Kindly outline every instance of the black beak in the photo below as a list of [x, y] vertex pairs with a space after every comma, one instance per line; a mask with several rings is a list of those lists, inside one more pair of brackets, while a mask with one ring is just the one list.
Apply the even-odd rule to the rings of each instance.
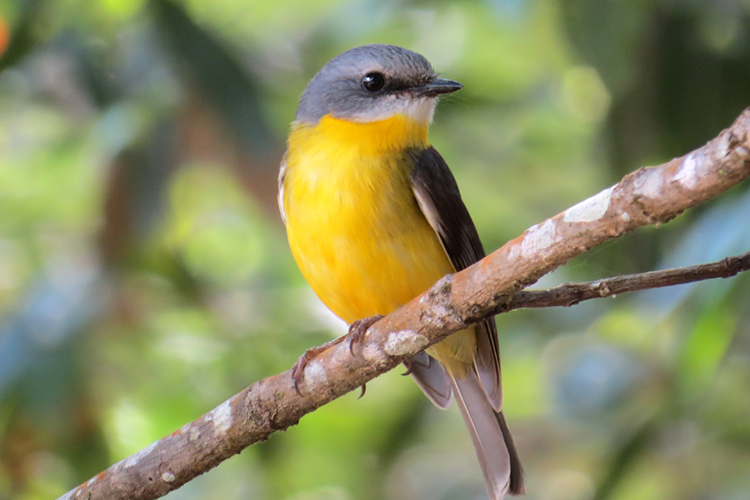
[[458, 82], [451, 80], [432, 77], [429, 82], [424, 85], [417, 87], [411, 89], [414, 94], [418, 96], [435, 97], [442, 94], [452, 93], [463, 88], [463, 85]]

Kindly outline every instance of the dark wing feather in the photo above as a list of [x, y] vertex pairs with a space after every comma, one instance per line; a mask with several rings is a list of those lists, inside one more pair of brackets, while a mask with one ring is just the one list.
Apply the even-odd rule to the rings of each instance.
[[[409, 154], [413, 169], [411, 178], [414, 194], [423, 213], [438, 236], [448, 256], [456, 271], [460, 271], [473, 264], [485, 256], [481, 242], [473, 222], [461, 198], [457, 184], [446, 162], [434, 148], [430, 147], [426, 149], [412, 150]], [[481, 383], [494, 409], [500, 412], [502, 405], [501, 374], [496, 326], [494, 318], [490, 318], [478, 324], [475, 364]]]

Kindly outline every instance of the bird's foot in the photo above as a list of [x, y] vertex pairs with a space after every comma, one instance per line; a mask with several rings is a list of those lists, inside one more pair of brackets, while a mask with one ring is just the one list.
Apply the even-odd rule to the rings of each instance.
[[[300, 388], [300, 384], [304, 378], [304, 371], [310, 361], [323, 352], [347, 339], [350, 343], [349, 348], [350, 352], [354, 357], [354, 346], [362, 341], [369, 327], [382, 318], [382, 314], [357, 320], [350, 325], [349, 332], [344, 336], [339, 337], [320, 346], [314, 347], [306, 350], [304, 354], [298, 358], [292, 369], [292, 379], [294, 388], [297, 393], [301, 395]], [[366, 387], [363, 384], [360, 398], [364, 395]]]
[[304, 378], [304, 371], [309, 362], [326, 350], [340, 343], [347, 338], [345, 336], [341, 336], [320, 346], [314, 347], [306, 350], [304, 354], [298, 358], [292, 369], [292, 378], [294, 389], [300, 396], [301, 394], [299, 387], [300, 383]]
[[[350, 341], [349, 349], [352, 356], [355, 356], [354, 350], [354, 346], [358, 344], [363, 340], [368, 329], [371, 326], [384, 317], [381, 315], [375, 315], [368, 317], [356, 321], [351, 324], [347, 335], [346, 336]], [[361, 399], [365, 395], [366, 389], [366, 384], [361, 385], [361, 391], [358, 399]]]
[[349, 340], [350, 343], [349, 348], [351, 354], [355, 357], [354, 346], [358, 344], [363, 340], [368, 329], [376, 322], [384, 317], [381, 315], [375, 315], [361, 319], [354, 322], [350, 325], [348, 334], [346, 336]]

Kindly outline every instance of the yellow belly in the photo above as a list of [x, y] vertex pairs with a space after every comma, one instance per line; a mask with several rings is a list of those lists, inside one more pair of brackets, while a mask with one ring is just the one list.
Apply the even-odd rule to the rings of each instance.
[[[411, 168], [406, 157], [398, 152], [408, 147], [426, 147], [426, 130], [423, 139], [418, 133], [412, 144], [392, 144], [387, 141], [393, 135], [398, 141], [410, 135], [402, 133], [409, 123], [350, 124], [325, 116], [315, 128], [297, 128], [290, 136], [284, 185], [284, 206], [289, 244], [302, 273], [321, 300], [337, 315], [347, 322], [378, 314], [386, 315], [426, 290], [440, 278], [454, 270], [436, 234], [422, 213], [413, 194], [410, 180]], [[466, 372], [473, 358], [475, 343], [473, 329], [455, 335], [428, 351], [457, 374]]]

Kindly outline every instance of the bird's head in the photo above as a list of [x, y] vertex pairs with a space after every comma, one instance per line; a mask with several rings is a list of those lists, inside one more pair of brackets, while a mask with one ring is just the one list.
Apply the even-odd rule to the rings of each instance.
[[375, 44], [354, 48], [330, 60], [311, 80], [301, 98], [295, 120], [299, 124], [315, 125], [323, 116], [329, 115], [338, 119], [356, 123], [371, 123], [402, 115], [420, 124], [427, 125], [431, 122], [438, 96], [461, 89], [462, 85], [455, 81], [439, 78], [428, 61], [421, 55], [403, 48], [391, 45]]

